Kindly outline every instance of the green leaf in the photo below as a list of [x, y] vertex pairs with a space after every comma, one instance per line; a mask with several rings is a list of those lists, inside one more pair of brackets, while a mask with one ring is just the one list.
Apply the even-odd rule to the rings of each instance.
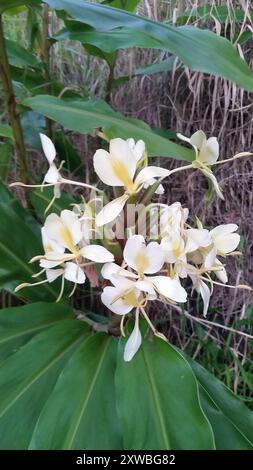
[[170, 345], [157, 338], [151, 343], [145, 339], [139, 351], [130, 363], [124, 362], [123, 358], [122, 343], [119, 349], [118, 362], [116, 376], [117, 404], [124, 431], [124, 448], [129, 449], [151, 450], [188, 449], [213, 449], [214, 445], [211, 427], [200, 407], [196, 380], [189, 366], [182, 356]]
[[68, 318], [72, 318], [73, 314], [70, 307], [62, 303], [52, 303], [38, 302], [28, 305], [2, 309], [0, 312], [0, 354], [1, 362], [8, 356], [16, 351], [33, 336], [37, 334], [44, 329], [59, 323]]
[[9, 139], [13, 139], [13, 133], [11, 127], [3, 125], [0, 124], [0, 137], [5, 137]]
[[72, 144], [69, 137], [62, 132], [60, 132], [55, 135], [54, 139], [54, 143], [58, 154], [61, 160], [65, 160], [65, 166], [71, 173], [78, 169], [79, 181], [81, 177], [81, 169], [82, 165], [79, 153], [77, 151]]
[[211, 424], [213, 429], [217, 449], [225, 450], [246, 449], [253, 449], [253, 412], [247, 408], [245, 404], [239, 399], [221, 382], [200, 365], [196, 362], [187, 357], [186, 358], [194, 373], [200, 385], [200, 396], [203, 409]]
[[32, 67], [30, 68], [41, 70], [42, 67], [40, 62], [39, 61], [36, 56], [35, 56], [22, 46], [16, 42], [10, 40], [6, 40], [6, 47], [9, 63], [14, 66], [23, 67]]
[[81, 0], [47, 0], [46, 3], [57, 9], [64, 10], [75, 19], [91, 26], [95, 28], [99, 31], [109, 31], [116, 28], [124, 28], [131, 29], [134, 37], [136, 33], [136, 41], [135, 46], [139, 46], [138, 39], [140, 33], [143, 33], [147, 38], [146, 47], [153, 47], [150, 43], [155, 40], [160, 42], [160, 48], [167, 50], [179, 57], [182, 62], [188, 66], [192, 70], [204, 72], [223, 77], [236, 83], [243, 88], [249, 91], [253, 91], [253, 74], [245, 61], [241, 59], [239, 55], [229, 41], [209, 31], [190, 26], [176, 27], [153, 21], [121, 10], [98, 4], [84, 2]]
[[172, 71], [175, 60], [175, 56], [171, 56], [159, 63], [157, 63], [143, 67], [137, 69], [134, 74], [137, 75], [142, 75], [158, 73], [166, 71]]
[[[86, 46], [91, 45], [98, 48], [107, 54], [111, 54], [118, 49], [126, 49], [137, 46], [140, 47], [156, 48], [160, 49], [163, 48], [159, 40], [148, 36], [148, 34], [141, 31], [135, 31], [134, 35], [132, 30], [128, 28], [117, 29], [110, 31], [100, 31], [92, 28], [79, 22], [73, 21], [67, 21], [67, 28], [65, 28], [54, 35], [54, 39], [58, 41], [69, 40], [78, 40]], [[102, 55], [99, 56], [103, 58]]]
[[76, 101], [70, 100], [66, 101], [51, 96], [40, 95], [26, 99], [23, 104], [59, 123], [68, 129], [84, 133], [88, 133], [92, 134], [95, 128], [104, 127], [104, 132], [109, 138], [118, 137], [127, 138], [132, 137], [136, 139], [144, 139], [150, 156], [166, 156], [178, 159], [190, 161], [194, 159], [194, 155], [193, 151], [172, 142], [154, 133], [147, 124], [139, 120], [130, 118], [126, 118], [120, 113], [115, 111], [107, 104], [101, 100]]
[[1, 0], [0, 9], [0, 13], [1, 13], [6, 10], [9, 9], [23, 5], [35, 5], [41, 2], [39, 1], [41, 0]]
[[4, 181], [5, 181], [8, 175], [9, 170], [12, 156], [13, 152], [13, 147], [9, 140], [8, 142], [2, 143], [0, 141], [0, 178]]
[[[37, 266], [29, 264], [29, 260], [34, 256], [42, 253], [43, 251], [41, 240], [40, 227], [31, 216], [28, 211], [23, 208], [19, 202], [4, 186], [0, 181], [0, 216], [2, 221], [0, 233], [0, 290], [5, 289], [12, 292], [18, 284], [25, 282], [33, 282], [31, 275], [38, 270]], [[32, 288], [27, 288], [19, 292], [17, 295], [34, 300], [55, 300], [58, 294], [53, 285], [45, 284]], [[37, 277], [37, 281], [42, 279]]]
[[16, 353], [8, 357], [0, 366], [0, 449], [25, 449], [28, 447], [35, 424], [46, 401], [51, 392], [60, 373], [64, 365], [76, 346], [84, 339], [87, 329], [83, 322], [72, 320], [63, 320], [60, 324], [48, 329], [44, 332], [37, 335]]
[[44, 407], [37, 423], [29, 449], [82, 449], [91, 450], [122, 449], [121, 437], [115, 405], [115, 398], [114, 377], [116, 354], [116, 345], [113, 339], [106, 334], [100, 333], [86, 339], [75, 352], [63, 370], [50, 397]]
[[40, 138], [39, 134], [40, 132], [45, 133], [46, 122], [44, 117], [34, 112], [30, 111], [26, 111], [21, 114], [21, 122], [24, 136], [26, 144], [39, 151], [40, 152], [42, 151]]
[[105, 0], [101, 2], [102, 4], [109, 5], [112, 7], [122, 9], [128, 11], [134, 11], [140, 2], [140, 0]]

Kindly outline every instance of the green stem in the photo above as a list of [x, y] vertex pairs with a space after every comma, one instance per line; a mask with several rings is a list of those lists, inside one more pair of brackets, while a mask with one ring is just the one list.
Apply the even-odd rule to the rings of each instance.
[[117, 58], [117, 53], [115, 53], [115, 57], [111, 64], [107, 64], [109, 65], [109, 74], [106, 86], [105, 95], [105, 100], [109, 105], [110, 101], [110, 97], [112, 90], [112, 86], [114, 78], [114, 70]]
[[[43, 9], [43, 15], [42, 38], [42, 51], [41, 58], [43, 62], [45, 71], [44, 74], [46, 84], [47, 82], [46, 89], [47, 93], [51, 95], [50, 74], [50, 44], [48, 39], [49, 35], [49, 6], [44, 4]], [[47, 118], [46, 119], [46, 126], [48, 135], [51, 139], [53, 134], [52, 123], [51, 119]]]
[[9, 119], [11, 127], [13, 132], [15, 149], [17, 158], [19, 162], [20, 168], [21, 178], [22, 182], [27, 183], [29, 182], [29, 176], [27, 160], [27, 156], [23, 133], [20, 120], [19, 114], [17, 110], [17, 105], [12, 84], [11, 73], [6, 50], [6, 45], [4, 35], [2, 15], [0, 13], [0, 77], [2, 81], [5, 100]]

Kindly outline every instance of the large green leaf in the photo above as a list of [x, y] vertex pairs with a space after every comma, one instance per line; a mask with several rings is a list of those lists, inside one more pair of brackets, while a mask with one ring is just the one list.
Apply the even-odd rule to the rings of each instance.
[[33, 336], [42, 330], [63, 321], [65, 319], [74, 317], [70, 307], [64, 304], [38, 302], [28, 305], [2, 309], [0, 312], [0, 363], [9, 355], [16, 351]]
[[30, 446], [31, 449], [104, 449], [122, 449], [121, 437], [115, 404], [115, 395], [114, 378], [116, 355], [116, 345], [113, 339], [107, 335], [101, 333], [87, 339], [75, 352], [63, 370], [52, 393], [40, 415]]
[[207, 30], [202, 30], [195, 27], [189, 26], [176, 27], [167, 25], [144, 18], [125, 11], [98, 4], [85, 2], [81, 0], [46, 0], [47, 3], [54, 8], [67, 11], [74, 19], [89, 25], [100, 31], [109, 31], [116, 28], [127, 28], [132, 30], [133, 34], [137, 33], [135, 46], [138, 46], [138, 36], [140, 32], [144, 33], [147, 37], [147, 42], [145, 47], [153, 47], [150, 43], [150, 39], [160, 41], [160, 48], [168, 50], [179, 57], [183, 63], [193, 70], [205, 72], [212, 74], [217, 75], [235, 82], [243, 88], [253, 92], [253, 75], [246, 62], [241, 59], [239, 55], [229, 41]]
[[[82, 341], [86, 332], [86, 327], [83, 322], [72, 320], [64, 320], [59, 324], [37, 335], [20, 349], [17, 353], [10, 355], [0, 366], [0, 449], [24, 449], [28, 447], [34, 427], [45, 402], [50, 394], [61, 371], [64, 365], [76, 346]], [[65, 403], [65, 407], [69, 405], [69, 403]]]
[[34, 69], [40, 69], [43, 67], [42, 66], [38, 59], [30, 52], [25, 48], [18, 43], [14, 41], [8, 40], [6, 40], [6, 46], [8, 57], [9, 63], [14, 66], [23, 67], [30, 67]]
[[30, 6], [40, 3], [40, 0], [1, 0], [0, 5], [0, 14], [4, 11], [11, 8], [17, 7], [21, 5], [32, 5]]
[[[5, 289], [12, 293], [17, 285], [24, 282], [32, 282], [32, 275], [38, 270], [38, 266], [29, 264], [29, 260], [34, 256], [42, 253], [43, 251], [39, 226], [31, 216], [28, 211], [23, 208], [19, 202], [4, 186], [0, 181], [0, 215], [1, 219], [0, 242], [0, 290]], [[58, 294], [54, 287], [48, 284], [44, 284], [35, 288], [27, 288], [19, 292], [20, 295], [33, 300], [55, 300]]]
[[215, 439], [217, 449], [228, 449], [232, 450], [237, 449], [253, 449], [253, 412], [247, 408], [245, 404], [240, 400], [221, 382], [200, 365], [187, 357], [187, 360], [192, 368], [200, 386], [200, 393], [201, 403], [206, 414], [213, 428]]
[[117, 403], [124, 430], [124, 446], [128, 449], [161, 450], [178, 449], [214, 449], [213, 435], [210, 425], [200, 407], [196, 380], [189, 366], [182, 356], [170, 345], [157, 338], [152, 344], [145, 339], [139, 351], [131, 362], [127, 363], [123, 361], [122, 342], [119, 351], [118, 363], [116, 375]]
[[104, 127], [106, 135], [110, 138], [116, 137], [142, 139], [145, 141], [150, 156], [167, 156], [179, 159], [191, 161], [195, 157], [192, 151], [152, 132], [149, 126], [143, 122], [136, 119], [125, 118], [121, 113], [115, 111], [107, 104], [101, 100], [87, 100], [89, 101], [71, 100], [66, 101], [51, 96], [39, 95], [25, 100], [23, 104], [30, 107], [37, 112], [50, 118], [58, 122], [68, 129], [77, 131], [83, 133], [88, 133], [92, 134], [95, 128]]
[[4, 125], [0, 124], [0, 137], [4, 137], [10, 139], [14, 140], [13, 139], [13, 133], [11, 127]]

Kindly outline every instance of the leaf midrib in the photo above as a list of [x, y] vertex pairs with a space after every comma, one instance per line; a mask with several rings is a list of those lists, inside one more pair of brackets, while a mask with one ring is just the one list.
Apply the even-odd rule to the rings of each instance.
[[155, 406], [155, 407], [157, 411], [158, 420], [160, 424], [161, 434], [165, 444], [165, 446], [164, 450], [169, 450], [172, 448], [170, 443], [170, 439], [167, 432], [165, 422], [159, 400], [159, 393], [156, 386], [152, 371], [149, 365], [148, 359], [146, 356], [145, 348], [144, 347], [141, 349], [143, 356], [144, 362], [146, 366], [147, 375], [151, 386], [151, 390]]
[[63, 449], [70, 450], [71, 448], [79, 428], [82, 419], [86, 409], [91, 395], [95, 386], [96, 382], [101, 370], [106, 354], [108, 348], [110, 343], [111, 339], [110, 337], [107, 337], [105, 343], [104, 349], [102, 353], [95, 371], [94, 376], [90, 384], [89, 390], [81, 407], [81, 409], [75, 425], [73, 431], [70, 428], [70, 432], [67, 435], [65, 440], [62, 446]]

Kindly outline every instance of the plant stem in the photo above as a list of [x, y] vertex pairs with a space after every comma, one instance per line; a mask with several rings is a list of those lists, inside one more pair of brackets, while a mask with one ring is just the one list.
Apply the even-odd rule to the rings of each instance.
[[[50, 44], [48, 39], [49, 35], [49, 6], [44, 4], [43, 9], [43, 15], [42, 38], [42, 49], [41, 58], [43, 62], [45, 71], [44, 74], [46, 84], [46, 90], [48, 94], [51, 94], [50, 77], [49, 69], [50, 67]], [[52, 138], [53, 131], [52, 127], [52, 123], [51, 119], [47, 118], [46, 119], [46, 125], [48, 136], [48, 137]]]
[[8, 113], [9, 120], [11, 125], [14, 137], [14, 142], [16, 154], [20, 166], [21, 180], [25, 183], [29, 182], [29, 176], [27, 160], [27, 156], [23, 133], [20, 120], [19, 114], [17, 110], [17, 105], [14, 93], [11, 76], [10, 68], [7, 55], [3, 27], [3, 23], [2, 16], [0, 13], [0, 77], [2, 81], [4, 93], [4, 96]]

